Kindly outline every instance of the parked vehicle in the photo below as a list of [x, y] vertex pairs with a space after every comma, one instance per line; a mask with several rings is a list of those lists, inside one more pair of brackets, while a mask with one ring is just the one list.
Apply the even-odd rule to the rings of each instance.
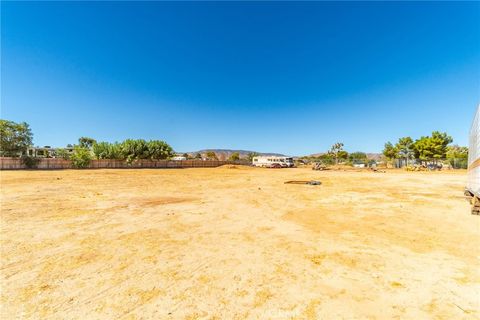
[[468, 173], [467, 187], [466, 188], [465, 194], [470, 197], [472, 205], [472, 214], [480, 215], [480, 105], [479, 105], [471, 127], [469, 139]]
[[257, 156], [252, 159], [252, 164], [253, 166], [270, 168], [281, 168], [294, 167], [294, 165], [293, 158], [289, 157], [277, 156]]

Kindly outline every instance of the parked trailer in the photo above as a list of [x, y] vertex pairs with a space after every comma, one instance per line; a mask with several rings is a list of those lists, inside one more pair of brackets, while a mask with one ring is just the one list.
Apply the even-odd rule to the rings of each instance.
[[257, 156], [252, 159], [252, 164], [253, 166], [270, 168], [277, 168], [294, 167], [294, 165], [293, 158], [289, 157], [273, 156]]
[[469, 140], [468, 172], [468, 176], [466, 192], [467, 196], [471, 197], [472, 209], [472, 214], [480, 215], [480, 105], [479, 105], [476, 112], [472, 126], [470, 131]]

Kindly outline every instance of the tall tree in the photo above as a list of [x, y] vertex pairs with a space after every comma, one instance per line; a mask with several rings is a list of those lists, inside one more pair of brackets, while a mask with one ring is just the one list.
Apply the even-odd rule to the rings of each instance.
[[121, 143], [120, 147], [120, 151], [122, 158], [126, 160], [129, 163], [139, 159], [146, 159], [150, 156], [146, 140], [140, 139], [127, 139]]
[[392, 160], [398, 158], [398, 151], [394, 145], [391, 142], [387, 142], [384, 146], [384, 148], [382, 152], [383, 154], [388, 160]]
[[415, 141], [413, 146], [415, 158], [419, 159], [423, 161], [428, 161], [432, 160], [436, 161], [439, 159], [446, 159], [447, 147], [453, 140], [446, 132], [442, 133], [437, 131], [433, 131], [431, 136], [423, 136]]
[[26, 152], [29, 146], [31, 146], [33, 138], [33, 135], [30, 128], [28, 124], [24, 122], [20, 123], [16, 123], [12, 121], [0, 119], [0, 156], [11, 156], [15, 157]]
[[446, 154], [448, 150], [448, 145], [453, 142], [453, 140], [451, 136], [450, 136], [445, 132], [442, 133], [438, 131], [433, 131], [431, 137], [434, 148], [434, 158], [437, 159], [444, 159], [446, 158]]
[[[334, 157], [335, 161], [335, 164], [338, 164], [338, 160], [340, 157], [338, 156], [343, 155], [340, 153], [345, 151], [343, 150], [344, 144], [340, 142], [336, 142], [338, 143], [333, 144], [329, 151], [327, 152], [330, 154]], [[348, 157], [348, 154], [347, 155]]]
[[165, 142], [164, 141], [156, 140], [152, 140], [148, 142], [147, 141], [148, 156], [152, 159], [166, 159], [171, 158], [174, 154], [172, 147]]
[[81, 137], [78, 139], [79, 145], [82, 149], [83, 148], [91, 149], [96, 142], [96, 140], [92, 138], [86, 137]]
[[454, 146], [449, 146], [447, 149], [446, 157], [452, 167], [457, 168], [461, 168], [466, 169], [468, 166], [468, 147], [461, 147], [457, 145], [452, 145]]
[[395, 146], [395, 147], [398, 152], [398, 157], [404, 159], [408, 165], [408, 160], [411, 159], [414, 154], [414, 143], [411, 137], [402, 137], [404, 138], [400, 138]]

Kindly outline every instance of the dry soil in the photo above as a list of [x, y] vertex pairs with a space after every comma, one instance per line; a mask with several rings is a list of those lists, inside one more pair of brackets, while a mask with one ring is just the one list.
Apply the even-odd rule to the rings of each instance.
[[[15, 171], [1, 172], [1, 319], [480, 319], [480, 216], [472, 216], [462, 194], [467, 172], [424, 172], [314, 171], [307, 169], [261, 169], [236, 167], [206, 169]], [[283, 184], [288, 180], [321, 180], [321, 186]]]

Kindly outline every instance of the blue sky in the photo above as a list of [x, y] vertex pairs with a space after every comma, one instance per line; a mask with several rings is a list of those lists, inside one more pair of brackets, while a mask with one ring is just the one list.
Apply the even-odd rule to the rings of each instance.
[[299, 155], [325, 151], [333, 142], [342, 141], [348, 151], [380, 152], [386, 141], [408, 135], [415, 137], [428, 134], [433, 130], [447, 131], [458, 144], [465, 145], [473, 113], [480, 99], [480, 3], [314, 2], [291, 3], [285, 2], [217, 2], [141, 2], [52, 2], [1, 2], [1, 118], [28, 122], [33, 129], [35, 145], [63, 146], [77, 141], [79, 136], [89, 136], [101, 141], [118, 141], [129, 138], [164, 139], [178, 151], [192, 151], [205, 148], [243, 149]]

